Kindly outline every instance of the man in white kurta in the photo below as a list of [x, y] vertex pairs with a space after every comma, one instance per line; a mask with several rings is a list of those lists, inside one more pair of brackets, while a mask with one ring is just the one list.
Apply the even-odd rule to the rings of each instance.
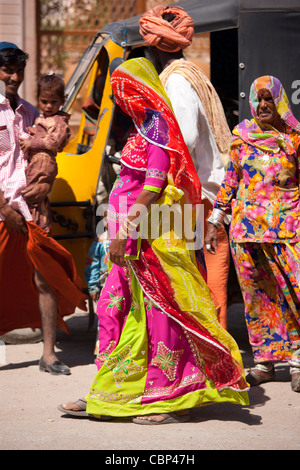
[[[176, 117], [198, 174], [202, 187], [202, 199], [204, 211], [204, 237], [206, 232], [207, 220], [212, 211], [214, 200], [222, 182], [225, 172], [224, 166], [229, 155], [231, 136], [220, 101], [212, 85], [199, 68], [185, 59], [182, 53], [182, 49], [190, 44], [193, 31], [191, 18], [183, 11], [177, 16], [177, 10], [174, 15], [175, 8], [158, 6], [143, 15], [140, 22], [141, 26], [140, 31], [146, 43], [150, 45], [150, 57], [160, 72], [160, 77], [171, 103]], [[204, 246], [204, 252], [207, 271], [207, 283], [211, 290], [213, 298], [218, 309], [218, 317], [222, 327], [227, 328], [227, 287], [230, 261], [228, 237], [223, 224], [218, 231], [218, 248], [214, 254], [209, 253]]]

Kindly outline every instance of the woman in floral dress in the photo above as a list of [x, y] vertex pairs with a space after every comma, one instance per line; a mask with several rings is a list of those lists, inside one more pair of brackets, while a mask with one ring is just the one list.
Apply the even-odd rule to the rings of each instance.
[[299, 192], [300, 174], [300, 124], [293, 115], [283, 86], [277, 78], [270, 76], [264, 76], [255, 80], [251, 86], [249, 101], [253, 119], [243, 121], [234, 129], [230, 160], [223, 183], [217, 195], [205, 242], [212, 253], [217, 245], [216, 227], [222, 222], [225, 212], [232, 212], [232, 218], [230, 230], [231, 248], [234, 261], [245, 304], [245, 316], [250, 340], [256, 364], [246, 379], [252, 386], [275, 379], [274, 361], [289, 361], [291, 366], [292, 386], [293, 391], [300, 391], [300, 242], [300, 196]]

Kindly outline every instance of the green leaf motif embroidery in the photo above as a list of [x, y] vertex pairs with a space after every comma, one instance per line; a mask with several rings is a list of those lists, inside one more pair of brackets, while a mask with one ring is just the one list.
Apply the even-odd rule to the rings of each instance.
[[166, 377], [171, 381], [175, 380], [177, 368], [180, 360], [180, 358], [184, 351], [180, 350], [173, 351], [167, 348], [165, 344], [161, 341], [159, 341], [157, 349], [157, 355], [152, 359], [151, 364], [155, 365], [160, 368]]
[[176, 365], [174, 361], [172, 361], [172, 354], [170, 351], [165, 357], [158, 354], [157, 357], [161, 362], [161, 368], [164, 369], [167, 367], [175, 367]]
[[115, 307], [119, 310], [123, 309], [122, 308], [122, 302], [124, 299], [124, 297], [120, 296], [119, 297], [115, 296], [111, 293], [109, 294], [111, 301], [108, 305], [108, 308], [112, 308]]
[[122, 351], [118, 354], [114, 356], [110, 356], [105, 363], [106, 367], [112, 371], [114, 376], [115, 386], [120, 387], [125, 379], [132, 375], [139, 373], [143, 371], [143, 366], [139, 365], [132, 359], [131, 352], [131, 345], [126, 345]]
[[113, 372], [117, 372], [121, 370], [127, 375], [128, 375], [128, 369], [125, 367], [128, 366], [130, 363], [130, 359], [128, 359], [124, 361], [119, 357], [117, 359], [118, 366], [116, 366], [113, 370]]

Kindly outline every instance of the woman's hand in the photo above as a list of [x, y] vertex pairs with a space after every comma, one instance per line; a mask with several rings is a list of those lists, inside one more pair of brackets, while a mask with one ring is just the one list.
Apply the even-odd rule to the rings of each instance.
[[[129, 213], [127, 217], [129, 223], [136, 224], [140, 223], [142, 219], [146, 216], [151, 205], [157, 198], [157, 193], [148, 190], [142, 189], [136, 200], [134, 204], [130, 209]], [[111, 241], [109, 252], [109, 256], [111, 261], [121, 267], [124, 267], [126, 264], [124, 256], [126, 250], [127, 238], [119, 231], [117, 234], [115, 239]]]
[[115, 239], [111, 241], [110, 247], [109, 250], [109, 255], [110, 261], [116, 264], [121, 267], [124, 267], [126, 264], [124, 256], [125, 256], [126, 247], [127, 239], [125, 238], [121, 238], [120, 232], [118, 232]]
[[212, 254], [215, 254], [215, 249], [217, 249], [217, 233], [218, 229], [213, 224], [209, 223], [207, 225], [207, 232], [205, 238], [205, 245], [208, 252]]

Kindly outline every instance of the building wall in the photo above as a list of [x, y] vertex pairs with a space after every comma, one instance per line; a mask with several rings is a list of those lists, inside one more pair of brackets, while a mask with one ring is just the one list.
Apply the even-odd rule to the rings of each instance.
[[0, 0], [0, 35], [1, 41], [7, 41], [12, 42], [16, 44], [22, 48], [23, 46], [24, 31], [23, 24], [24, 11], [25, 2], [21, 0]]
[[36, 105], [36, 88], [37, 66], [37, 59], [36, 36], [37, 32], [36, 15], [36, 0], [0, 0], [0, 41], [5, 41], [12, 42], [29, 54], [29, 60], [26, 69], [25, 79], [19, 91], [20, 96]]

